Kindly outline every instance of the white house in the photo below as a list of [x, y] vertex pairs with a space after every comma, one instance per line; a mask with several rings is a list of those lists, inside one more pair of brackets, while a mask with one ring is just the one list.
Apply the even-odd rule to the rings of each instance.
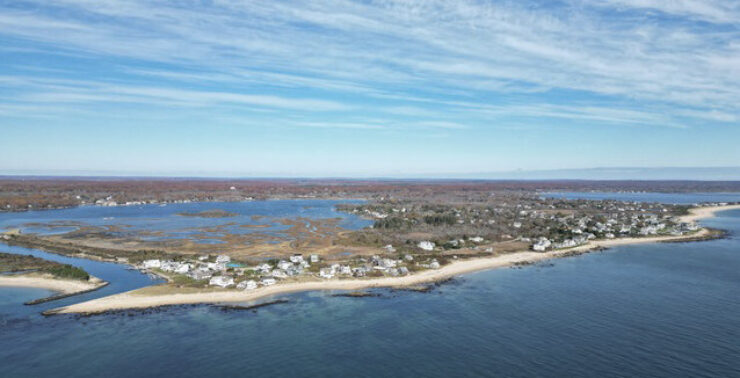
[[276, 284], [276, 279], [272, 277], [262, 277], [260, 281], [260, 283], [264, 286], [268, 286]]
[[199, 268], [190, 272], [188, 275], [192, 278], [196, 280], [203, 280], [208, 279], [212, 277], [212, 275], [210, 271], [206, 269]]
[[385, 258], [380, 261], [380, 265], [386, 268], [392, 268], [396, 266], [397, 262], [394, 260], [386, 258]]
[[162, 261], [160, 265], [160, 269], [167, 272], [174, 272], [179, 265], [180, 264], [172, 261]]
[[271, 270], [272, 269], [270, 265], [266, 263], [262, 263], [264, 264], [260, 264], [255, 267], [255, 270], [259, 271], [264, 274], [267, 273], [269, 273]]
[[423, 250], [427, 251], [431, 251], [434, 249], [435, 245], [435, 243], [428, 241], [422, 241], [418, 243], [418, 247]]
[[471, 241], [476, 243], [480, 243], [484, 241], [484, 239], [483, 238], [479, 236], [475, 236], [475, 237], [470, 238]]
[[216, 262], [219, 263], [223, 263], [225, 264], [230, 262], [231, 260], [231, 258], [229, 256], [225, 255], [218, 255], [216, 259]]
[[237, 289], [244, 290], [253, 290], [257, 288], [257, 282], [253, 280], [249, 280], [247, 281], [243, 281], [239, 283], [236, 287]]
[[293, 263], [302, 263], [304, 260], [303, 256], [300, 254], [295, 254], [290, 257], [290, 261]]
[[280, 269], [273, 269], [271, 273], [272, 276], [278, 278], [285, 278], [288, 276], [286, 272], [284, 270]]
[[316, 254], [311, 254], [310, 257], [310, 262], [313, 263], [319, 262], [319, 256]]
[[323, 278], [330, 279], [334, 277], [334, 270], [330, 268], [321, 268], [319, 272], [319, 276]]
[[286, 270], [292, 267], [293, 265], [292, 263], [284, 260], [282, 260], [278, 262], [277, 267], [279, 269]]
[[440, 264], [439, 263], [436, 259], [433, 259], [429, 265], [429, 268], [434, 269], [438, 269], [440, 268]]
[[225, 264], [212, 262], [207, 262], [205, 265], [208, 269], [213, 270], [222, 270], [218, 268]]
[[186, 263], [180, 263], [174, 270], [174, 272], [180, 274], [185, 274], [189, 272], [191, 268], [191, 265]]
[[156, 259], [151, 259], [153, 260], [144, 260], [142, 264], [144, 268], [149, 269], [155, 268], [159, 268], [161, 267], [161, 263], [160, 260]]
[[532, 245], [532, 248], [534, 251], [543, 252], [551, 246], [551, 241], [545, 238], [540, 238], [537, 242]]
[[353, 275], [356, 277], [364, 277], [368, 273], [368, 269], [365, 267], [358, 267], [353, 269]]
[[207, 263], [206, 265], [209, 269], [217, 271], [222, 271], [226, 270], [226, 263], [221, 262], [219, 263]]
[[210, 285], [215, 286], [219, 286], [223, 288], [225, 288], [234, 285], [234, 281], [233, 277], [227, 276], [215, 276], [210, 279], [209, 284]]

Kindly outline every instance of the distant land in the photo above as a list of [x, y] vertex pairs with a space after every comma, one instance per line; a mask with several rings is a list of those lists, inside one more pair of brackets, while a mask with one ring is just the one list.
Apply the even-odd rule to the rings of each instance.
[[506, 172], [498, 172], [478, 173], [459, 175], [451, 174], [446, 176], [452, 178], [472, 178], [495, 179], [528, 180], [555, 180], [559, 179], [582, 180], [695, 180], [718, 181], [731, 181], [740, 180], [740, 167], [649, 167], [645, 168], [637, 167], [609, 167], [607, 168], [565, 169], [553, 170], [522, 170]]
[[426, 179], [465, 179], [488, 180], [688, 180], [711, 181], [740, 181], [740, 167], [596, 167], [594, 168], [580, 168], [533, 170], [520, 170], [477, 172], [451, 172], [409, 173], [391, 172], [374, 175], [343, 174], [321, 175], [303, 174], [299, 172], [260, 172], [256, 173], [233, 171], [223, 171], [215, 170], [211, 172], [190, 171], [168, 172], [97, 171], [77, 170], [0, 170], [0, 178], [51, 179], [55, 178], [87, 180], [119, 178], [138, 179], [165, 178], [190, 179], [289, 179], [303, 178], [312, 179], [407, 179], [411, 180]]

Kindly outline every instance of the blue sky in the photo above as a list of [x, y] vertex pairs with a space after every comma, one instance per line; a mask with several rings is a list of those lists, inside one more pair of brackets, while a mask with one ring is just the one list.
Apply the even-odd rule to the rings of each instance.
[[511, 1], [180, 1], [176, 2], [71, 0], [0, 2], [0, 173], [76, 173], [134, 175], [291, 176], [411, 176], [598, 167], [740, 166], [740, 2], [719, 0]]

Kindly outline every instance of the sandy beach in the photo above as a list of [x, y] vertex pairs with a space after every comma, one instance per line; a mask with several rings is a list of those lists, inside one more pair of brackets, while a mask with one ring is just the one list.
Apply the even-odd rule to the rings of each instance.
[[73, 294], [79, 292], [91, 290], [101, 286], [105, 282], [97, 278], [93, 277], [88, 281], [58, 279], [49, 274], [25, 274], [23, 275], [4, 275], [0, 276], [0, 286], [11, 287], [20, 287], [39, 288], [51, 290], [63, 294]]
[[[581, 253], [600, 248], [606, 248], [625, 245], [672, 241], [689, 240], [707, 235], [709, 231], [704, 228], [695, 233], [678, 236], [662, 236], [639, 238], [625, 238], [593, 241], [587, 244], [570, 249], [544, 252], [523, 251], [490, 257], [456, 261], [435, 270], [427, 270], [404, 277], [388, 277], [373, 279], [354, 279], [320, 280], [297, 283], [286, 283], [265, 287], [250, 291], [239, 291], [231, 289], [221, 291], [151, 294], [145, 288], [71, 305], [54, 310], [53, 313], [99, 313], [114, 310], [144, 308], [171, 305], [230, 302], [245, 302], [280, 294], [319, 290], [355, 290], [380, 287], [405, 287], [439, 281], [455, 276], [471, 272], [511, 266], [515, 264], [530, 263]], [[693, 208], [689, 214], [680, 218], [685, 222], [692, 222], [713, 216], [720, 211], [740, 209], [740, 205]]]

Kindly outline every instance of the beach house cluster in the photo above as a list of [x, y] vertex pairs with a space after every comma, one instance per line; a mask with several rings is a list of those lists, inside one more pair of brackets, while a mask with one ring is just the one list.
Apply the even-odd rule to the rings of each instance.
[[414, 256], [407, 254], [393, 258], [379, 255], [355, 258], [348, 262], [325, 264], [317, 270], [313, 269], [309, 270], [313, 264], [321, 264], [321, 258], [315, 254], [304, 256], [300, 254], [294, 254], [288, 258], [275, 261], [264, 262], [251, 266], [246, 266], [240, 263], [233, 263], [228, 255], [208, 256], [202, 256], [195, 260], [179, 261], [152, 259], [143, 261], [140, 265], [141, 269], [161, 274], [168, 273], [184, 275], [196, 281], [207, 282], [207, 285], [224, 288], [234, 287], [241, 290], [252, 290], [262, 286], [268, 286], [276, 284], [279, 280], [299, 276], [312, 276], [328, 279], [374, 276], [402, 276], [410, 274], [412, 265], [416, 268], [433, 269], [440, 269], [440, 262], [434, 258], [426, 258], [416, 262]]
[[654, 213], [641, 212], [635, 213], [635, 207], [615, 207], [612, 213], [596, 216], [551, 216], [547, 219], [553, 223], [548, 229], [550, 235], [534, 237], [531, 246], [532, 250], [542, 252], [552, 249], [559, 249], [570, 248], [585, 244], [590, 240], [599, 239], [612, 239], [618, 237], [640, 237], [662, 235], [681, 235], [697, 231], [700, 227], [694, 223], [681, 222], [677, 217], [671, 216], [662, 211]]

